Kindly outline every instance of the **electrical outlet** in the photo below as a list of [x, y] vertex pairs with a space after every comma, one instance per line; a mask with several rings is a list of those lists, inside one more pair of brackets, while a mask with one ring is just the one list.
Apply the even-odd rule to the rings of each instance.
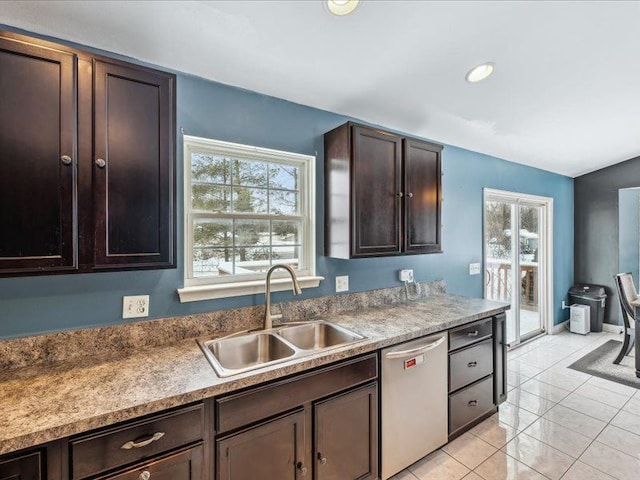
[[403, 282], [413, 282], [414, 280], [414, 276], [413, 269], [404, 269], [399, 271], [399, 280]]
[[336, 284], [335, 285], [335, 289], [336, 293], [343, 292], [345, 292], [349, 290], [349, 277], [346, 275], [342, 276], [336, 276], [335, 279]]
[[149, 317], [149, 295], [141, 295], [137, 296], [123, 296], [123, 310], [122, 319], [131, 318]]
[[469, 275], [479, 275], [481, 272], [481, 264], [479, 263], [470, 263], [469, 266]]

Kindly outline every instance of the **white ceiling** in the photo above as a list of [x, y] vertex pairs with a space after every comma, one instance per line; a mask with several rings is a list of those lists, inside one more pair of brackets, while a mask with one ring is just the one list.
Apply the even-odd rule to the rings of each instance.
[[[353, 15], [340, 18], [328, 14], [321, 0], [296, 1], [136, 2], [104, 1], [0, 2], [0, 23], [81, 43], [280, 98], [359, 118], [376, 124], [570, 176], [574, 176], [640, 155], [640, 2], [591, 1], [581, 2], [506, 1], [446, 2], [364, 0]], [[486, 82], [468, 85], [463, 76], [472, 66], [487, 61], [496, 62], [496, 72]]]

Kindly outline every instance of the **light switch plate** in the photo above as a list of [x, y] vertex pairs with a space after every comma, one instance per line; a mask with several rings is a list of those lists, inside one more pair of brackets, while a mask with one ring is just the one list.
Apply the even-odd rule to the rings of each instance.
[[343, 292], [345, 292], [349, 290], [349, 279], [348, 275], [343, 275], [345, 276], [336, 276], [335, 278], [336, 286], [335, 284], [336, 293]]
[[149, 317], [149, 295], [139, 295], [137, 296], [123, 296], [123, 310], [122, 317], [123, 319], [130, 318], [134, 318]]
[[470, 263], [469, 266], [469, 275], [479, 275], [481, 272], [481, 264], [479, 263]]

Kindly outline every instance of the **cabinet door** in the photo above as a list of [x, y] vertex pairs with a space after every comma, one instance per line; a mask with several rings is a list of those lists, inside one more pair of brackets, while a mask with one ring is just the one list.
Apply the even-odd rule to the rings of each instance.
[[404, 142], [405, 214], [405, 229], [404, 248], [409, 253], [432, 253], [441, 251], [441, 146], [406, 138]]
[[76, 57], [72, 54], [0, 37], [0, 231], [0, 273], [64, 270], [75, 269], [77, 262], [75, 235], [75, 180], [76, 176], [75, 113], [75, 69]]
[[314, 455], [317, 480], [341, 480], [374, 479], [378, 477], [378, 429], [377, 384], [373, 384], [315, 404], [315, 448]]
[[506, 314], [502, 313], [493, 317], [494, 364], [494, 402], [497, 406], [507, 400], [507, 377], [506, 373], [507, 367], [507, 353], [506, 330]]
[[0, 460], [0, 479], [17, 480], [38, 480], [43, 479], [41, 466], [42, 464], [40, 452], [34, 452], [32, 453], [4, 460]]
[[122, 473], [103, 477], [99, 477], [99, 480], [202, 480], [204, 474], [202, 465], [203, 461], [203, 446], [198, 446], [182, 452], [150, 462]]
[[94, 64], [94, 100], [95, 132], [93, 176], [94, 182], [94, 263], [97, 268], [132, 267], [174, 267], [174, 207], [175, 177], [174, 130], [175, 120], [174, 79], [172, 75], [132, 66], [96, 60]]
[[402, 193], [401, 170], [401, 138], [394, 135], [363, 127], [356, 126], [352, 128], [353, 155], [352, 168], [352, 206], [353, 213], [352, 236], [352, 257], [360, 257], [399, 254], [401, 247], [400, 229], [401, 225], [401, 197]]
[[217, 471], [216, 480], [244, 480], [253, 479], [276, 480], [294, 480], [312, 477], [308, 470], [305, 448], [305, 416], [303, 411], [299, 411], [242, 431], [229, 437], [216, 441]]

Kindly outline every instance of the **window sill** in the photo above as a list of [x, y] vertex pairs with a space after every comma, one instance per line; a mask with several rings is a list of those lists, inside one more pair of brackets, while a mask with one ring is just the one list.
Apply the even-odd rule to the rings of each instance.
[[[239, 282], [223, 284], [191, 286], [181, 288], [177, 290], [181, 303], [232, 297], [245, 295], [260, 294], [265, 292], [265, 280], [257, 280], [253, 281]], [[271, 291], [283, 291], [292, 289], [292, 283], [290, 278], [275, 278], [271, 280]], [[302, 289], [319, 287], [320, 281], [325, 277], [317, 276], [298, 277], [298, 283]]]

